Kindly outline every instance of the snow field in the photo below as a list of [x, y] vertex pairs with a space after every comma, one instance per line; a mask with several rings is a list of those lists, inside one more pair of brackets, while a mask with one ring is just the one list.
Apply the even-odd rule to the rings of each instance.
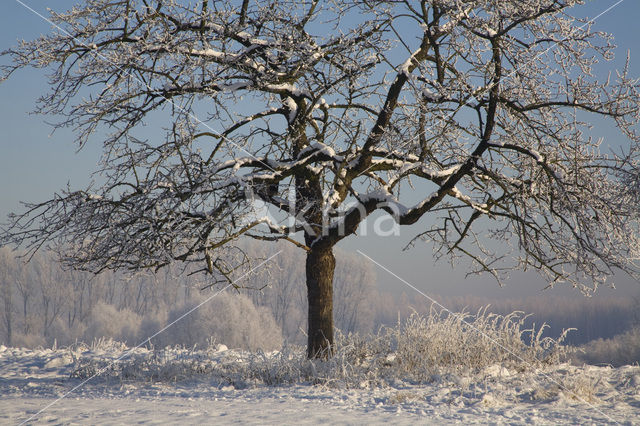
[[91, 345], [78, 344], [62, 349], [29, 349], [0, 347], [0, 423], [19, 423], [33, 417], [32, 422], [93, 424], [138, 423], [233, 423], [256, 424], [268, 422], [311, 424], [330, 422], [340, 424], [391, 422], [395, 424], [435, 423], [505, 423], [640, 424], [640, 366], [626, 366], [618, 368], [572, 365], [563, 361], [569, 352], [559, 341], [541, 338], [536, 330], [521, 330], [523, 315], [516, 313], [504, 317], [486, 313], [443, 315], [434, 311], [426, 317], [414, 315], [401, 324], [368, 336], [338, 335], [334, 357], [327, 361], [306, 360], [304, 348], [293, 346], [270, 352], [233, 350], [217, 343], [204, 348], [128, 348], [123, 344], [109, 340], [96, 341]]

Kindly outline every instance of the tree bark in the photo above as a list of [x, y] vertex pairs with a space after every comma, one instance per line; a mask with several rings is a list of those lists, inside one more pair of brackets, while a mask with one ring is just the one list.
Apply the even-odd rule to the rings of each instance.
[[335, 259], [331, 245], [330, 247], [314, 247], [307, 253], [306, 262], [306, 275], [308, 306], [308, 357], [326, 359], [332, 355], [334, 341], [333, 336], [333, 279], [335, 268]]

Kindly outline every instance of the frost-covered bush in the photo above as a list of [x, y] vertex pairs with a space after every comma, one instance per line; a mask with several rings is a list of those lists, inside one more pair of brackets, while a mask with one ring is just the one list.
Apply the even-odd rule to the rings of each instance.
[[544, 325], [538, 329], [525, 329], [524, 324], [527, 316], [517, 311], [504, 316], [488, 312], [484, 307], [475, 316], [465, 312], [453, 313], [432, 309], [428, 315], [422, 316], [414, 313], [403, 323], [394, 328], [385, 330], [396, 349], [396, 362], [399, 369], [411, 376], [423, 378], [438, 372], [443, 368], [450, 370], [475, 370], [498, 364], [511, 368], [523, 370], [543, 364], [555, 364], [567, 357], [569, 348], [560, 345], [566, 336], [566, 330], [558, 340], [543, 336]]
[[19, 333], [15, 333], [12, 340], [12, 345], [15, 347], [33, 348], [40, 347], [46, 347], [47, 345], [46, 339], [41, 334], [31, 333], [27, 334]]
[[640, 364], [640, 327], [636, 327], [609, 339], [597, 339], [581, 347], [576, 359], [581, 362], [592, 364], [610, 364], [616, 367], [629, 364]]
[[[193, 310], [209, 296], [207, 294], [192, 298], [190, 302], [183, 306], [172, 310], [169, 314], [166, 322], [170, 324], [176, 322], [164, 332], [152, 339], [151, 343], [157, 347], [164, 347], [168, 345], [176, 345], [205, 347], [213, 340], [233, 348], [253, 350], [272, 350], [279, 349], [282, 344], [282, 334], [272, 315], [266, 308], [256, 307], [247, 296], [239, 294], [231, 294], [223, 292], [207, 301], [199, 307]], [[146, 323], [144, 328], [151, 336], [152, 324]], [[156, 331], [161, 329], [166, 323], [157, 323]], [[147, 336], [140, 336], [142, 340]]]
[[83, 335], [83, 339], [87, 342], [104, 337], [111, 338], [118, 341], [124, 342], [131, 346], [137, 344], [140, 325], [142, 320], [140, 316], [126, 309], [119, 310], [114, 306], [104, 303], [98, 303], [93, 309], [88, 323]]
[[[47, 341], [47, 345], [68, 346], [79, 340], [83, 340], [87, 337], [85, 333], [86, 333], [87, 324], [77, 321], [70, 327], [65, 318], [57, 318], [50, 327], [50, 335]], [[129, 344], [134, 343], [131, 340]]]

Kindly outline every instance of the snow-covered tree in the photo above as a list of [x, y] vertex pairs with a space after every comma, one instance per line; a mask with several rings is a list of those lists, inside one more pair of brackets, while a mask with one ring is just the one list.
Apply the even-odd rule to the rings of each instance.
[[[4, 77], [25, 66], [50, 69], [51, 93], [42, 97], [37, 111], [63, 118], [58, 125], [75, 128], [79, 146], [101, 139], [104, 151], [98, 183], [83, 190], [66, 190], [12, 218], [0, 242], [25, 244], [31, 251], [51, 242], [59, 244], [68, 265], [87, 270], [159, 268], [177, 261], [200, 263], [204, 273], [233, 280], [233, 256], [226, 250], [242, 235], [263, 239], [285, 239], [305, 250], [308, 305], [308, 356], [324, 356], [333, 339], [332, 284], [335, 265], [333, 246], [356, 231], [364, 219], [377, 210], [387, 213], [400, 225], [414, 224], [427, 215], [420, 238], [432, 242], [437, 255], [469, 256], [478, 270], [496, 274], [510, 268], [536, 268], [552, 283], [566, 280], [584, 289], [618, 270], [637, 273], [640, 138], [636, 132], [639, 115], [639, 84], [623, 69], [600, 81], [593, 70], [598, 60], [613, 58], [610, 37], [592, 30], [589, 22], [572, 18], [569, 11], [577, 0], [347, 0], [343, 1], [233, 0], [87, 0], [67, 13], [52, 13], [54, 32], [5, 52]], [[590, 136], [590, 122], [595, 115], [613, 122], [629, 145], [625, 152], [605, 154]]]

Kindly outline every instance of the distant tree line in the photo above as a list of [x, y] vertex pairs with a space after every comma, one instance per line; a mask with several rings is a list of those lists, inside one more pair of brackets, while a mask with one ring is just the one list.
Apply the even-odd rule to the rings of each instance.
[[[0, 248], [0, 344], [29, 347], [71, 344], [76, 341], [89, 341], [106, 336], [134, 346], [215, 294], [221, 287], [202, 289], [205, 285], [182, 270], [165, 270], [132, 276], [110, 272], [95, 274], [62, 269], [49, 253], [38, 254], [27, 263], [8, 248]], [[304, 256], [285, 243], [276, 245], [283, 253], [238, 283], [239, 289], [229, 288], [150, 341], [154, 345], [205, 345], [213, 341], [232, 347], [273, 350], [285, 343], [304, 344], [307, 318]], [[489, 311], [504, 314], [519, 310], [531, 314], [527, 324], [549, 324], [547, 334], [555, 337], [565, 328], [577, 328], [567, 339], [569, 344], [580, 345], [596, 339], [606, 339], [633, 329], [639, 322], [637, 298], [558, 298], [551, 301], [547, 298], [538, 297], [515, 300], [495, 300], [473, 296], [447, 297], [433, 296], [452, 311], [473, 311], [490, 304]], [[428, 299], [385, 293], [377, 289], [375, 273], [370, 263], [356, 255], [341, 252], [337, 259], [334, 304], [335, 326], [344, 333], [376, 331], [379, 327], [394, 325], [414, 312], [424, 313], [431, 308]], [[250, 258], [266, 258], [274, 249], [257, 243], [247, 243], [244, 248]]]

